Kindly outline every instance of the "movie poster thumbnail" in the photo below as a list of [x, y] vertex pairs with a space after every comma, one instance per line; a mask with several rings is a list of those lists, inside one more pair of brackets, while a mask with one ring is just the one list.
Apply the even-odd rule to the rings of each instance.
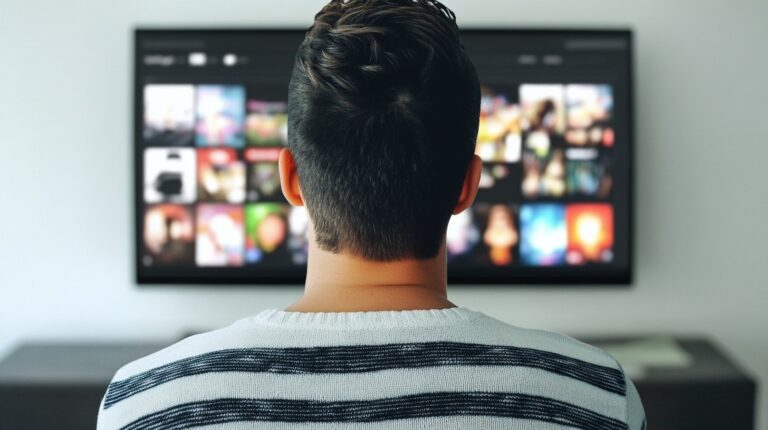
[[244, 238], [243, 209], [240, 205], [217, 204], [199, 204], [197, 208], [197, 224], [195, 261], [198, 266], [243, 266]]
[[566, 170], [568, 194], [572, 196], [578, 196], [595, 197], [604, 199], [609, 197], [613, 186], [613, 180], [610, 155], [602, 154], [596, 149], [592, 148], [568, 148], [566, 152], [567, 165]]
[[519, 233], [516, 206], [504, 204], [476, 203], [472, 209], [453, 216], [449, 223], [446, 238], [447, 253], [449, 261], [454, 264], [476, 264], [501, 267], [518, 264], [517, 247], [519, 240]]
[[177, 203], [193, 203], [196, 199], [196, 151], [191, 148], [147, 148], [144, 152], [144, 200], [148, 203], [158, 203], [162, 202]]
[[492, 205], [482, 204], [477, 207], [477, 214], [479, 218], [485, 220], [481, 236], [481, 240], [487, 261], [494, 266], [507, 266], [516, 263], [515, 249], [519, 241], [519, 232], [516, 219], [517, 215], [514, 207], [504, 204], [494, 204]]
[[523, 168], [522, 191], [523, 195], [529, 198], [548, 197], [562, 197], [566, 191], [566, 162], [564, 152], [561, 148], [543, 153], [538, 153], [534, 151], [525, 150], [523, 156]]
[[525, 265], [540, 266], [546, 266], [561, 265], [565, 262], [566, 252], [568, 244], [568, 233], [566, 225], [566, 210], [564, 205], [558, 204], [523, 204], [520, 209], [520, 246], [519, 250], [521, 262]]
[[241, 203], [245, 201], [246, 187], [245, 163], [239, 159], [236, 150], [228, 148], [212, 148], [197, 150], [198, 184], [198, 199], [203, 202], [214, 202]]
[[284, 202], [280, 181], [278, 161], [281, 148], [247, 148], [243, 154], [247, 164], [247, 201], [260, 202], [270, 201]]
[[482, 87], [480, 115], [476, 148], [476, 153], [484, 162], [503, 162], [514, 163], [520, 161], [522, 143], [521, 134], [521, 111], [519, 106], [503, 93], [496, 92], [488, 87]]
[[247, 107], [248, 112], [246, 120], [246, 140], [248, 145], [253, 146], [287, 146], [287, 103], [283, 102], [266, 101], [258, 100], [249, 100]]
[[574, 204], [568, 206], [566, 210], [566, 219], [568, 231], [567, 262], [572, 265], [584, 264], [588, 262], [603, 263], [610, 263], [613, 259], [614, 232], [613, 215], [613, 207], [608, 204]]
[[476, 205], [475, 215], [479, 221], [480, 233], [480, 244], [477, 255], [479, 262], [498, 267], [517, 264], [517, 248], [520, 237], [517, 218], [517, 207], [506, 204], [494, 204], [480, 203]]
[[288, 266], [306, 263], [308, 240], [308, 220], [305, 208], [295, 207], [281, 203], [258, 203], [245, 205], [245, 218], [246, 236], [245, 261], [249, 264], [262, 264], [272, 266]]
[[474, 208], [470, 208], [452, 216], [449, 221], [446, 233], [446, 250], [449, 263], [471, 263], [471, 257], [474, 253], [475, 248], [480, 239], [480, 230], [477, 224]]
[[519, 88], [519, 95], [522, 113], [523, 128], [528, 130], [532, 133], [536, 132], [562, 135], [565, 131], [566, 127], [565, 96], [565, 89], [564, 85], [558, 84], [522, 84]]
[[144, 210], [143, 253], [142, 262], [145, 266], [191, 264], [193, 260], [195, 248], [195, 236], [193, 212], [191, 207], [171, 204], [150, 205]]
[[611, 124], [614, 104], [612, 86], [604, 84], [571, 84], [566, 86], [566, 100], [568, 116], [568, 130], [565, 135], [565, 141], [572, 145], [585, 146], [589, 145], [596, 146], [613, 147], [615, 139], [615, 132]]
[[144, 86], [143, 92], [144, 108], [143, 113], [144, 117], [143, 134], [144, 143], [149, 146], [163, 146], [168, 147], [191, 146], [194, 142], [195, 102], [195, 91], [193, 85], [168, 84], [154, 84]]
[[201, 147], [222, 146], [238, 148], [243, 148], [245, 141], [244, 129], [245, 117], [245, 90], [243, 86], [235, 85], [199, 85], [196, 89], [196, 144]]

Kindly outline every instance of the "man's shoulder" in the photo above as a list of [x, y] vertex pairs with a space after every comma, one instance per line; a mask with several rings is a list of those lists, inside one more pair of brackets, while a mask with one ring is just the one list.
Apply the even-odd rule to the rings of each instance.
[[624, 421], [629, 429], [645, 429], [645, 415], [642, 403], [636, 388], [615, 358], [603, 350], [564, 334], [547, 330], [524, 328], [510, 325], [488, 317], [488, 331], [498, 337], [497, 342], [503, 343], [531, 351], [529, 366], [537, 367], [549, 373], [564, 377], [562, 387], [566, 386], [566, 380], [579, 384], [583, 387], [592, 387], [588, 390], [576, 390], [589, 398], [602, 398], [604, 402], [614, 404], [621, 412], [615, 417]]
[[190, 336], [156, 352], [122, 366], [115, 374], [107, 389], [100, 406], [97, 428], [102, 429], [122, 428], [126, 422], [132, 422], [158, 405], [171, 406], [175, 401], [174, 397], [164, 393], [160, 396], [150, 396], [142, 398], [142, 393], [151, 393], [150, 389], [171, 381], [181, 376], [196, 375], [197, 362], [228, 348], [233, 343], [232, 326], [191, 336]]
[[572, 359], [617, 369], [621, 367], [611, 355], [599, 348], [559, 332], [548, 330], [523, 327], [509, 324], [490, 317], [486, 317], [483, 328], [484, 334], [478, 338], [495, 343], [505, 344], [511, 346], [560, 355]]
[[191, 335], [153, 353], [128, 363], [121, 367], [115, 374], [113, 382], [129, 378], [134, 375], [142, 373], [194, 357], [209, 355], [218, 351], [242, 347], [241, 340], [236, 333], [237, 323], [229, 326], [206, 332]]

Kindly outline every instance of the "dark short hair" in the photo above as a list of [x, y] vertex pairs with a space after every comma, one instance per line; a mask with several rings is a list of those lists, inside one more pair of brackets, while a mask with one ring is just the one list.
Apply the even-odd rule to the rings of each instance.
[[480, 92], [477, 75], [462, 46], [453, 12], [436, 0], [332, 0], [317, 15], [298, 51], [289, 88], [288, 121], [289, 146], [295, 158], [302, 195], [314, 225], [316, 241], [321, 248], [334, 252], [349, 252], [370, 260], [388, 261], [408, 258], [427, 259], [437, 255], [444, 239], [446, 227], [457, 201], [475, 146], [479, 116]]

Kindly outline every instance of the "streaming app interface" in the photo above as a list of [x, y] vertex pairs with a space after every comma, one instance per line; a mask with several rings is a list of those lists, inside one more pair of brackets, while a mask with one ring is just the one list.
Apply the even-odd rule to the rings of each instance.
[[[624, 281], [629, 272], [630, 196], [630, 48], [627, 33], [619, 32], [465, 31], [462, 40], [481, 80], [481, 104], [476, 153], [484, 162], [477, 201], [472, 208], [451, 218], [445, 237], [451, 280], [467, 282], [515, 282]], [[309, 219], [305, 208], [290, 206], [281, 193], [277, 162], [280, 150], [287, 145], [287, 88], [296, 50], [304, 37], [301, 31], [138, 31], [136, 43], [136, 93], [135, 114], [137, 257], [140, 282], [243, 282], [300, 281], [306, 267]]]

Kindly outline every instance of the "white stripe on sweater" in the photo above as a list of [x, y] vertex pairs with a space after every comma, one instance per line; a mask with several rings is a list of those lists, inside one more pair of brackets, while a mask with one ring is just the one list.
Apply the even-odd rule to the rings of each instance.
[[450, 423], [446, 423], [445, 418], [441, 417], [410, 419], [403, 422], [345, 423], [304, 423], [252, 422], [229, 423], [225, 424], [196, 427], [195, 430], [332, 430], [383, 430], [402, 429], [406, 428], [410, 430], [481, 430], [498, 429], [503, 430], [507, 429], [522, 430], [575, 430], [571, 427], [533, 420], [509, 418], [485, 417], [480, 416], [472, 417], [458, 416], [460, 417], [452, 417]]

